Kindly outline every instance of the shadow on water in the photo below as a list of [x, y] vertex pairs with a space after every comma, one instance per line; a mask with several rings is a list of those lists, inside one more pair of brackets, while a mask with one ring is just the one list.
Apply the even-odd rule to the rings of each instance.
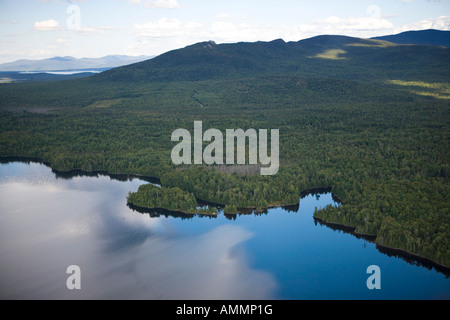
[[87, 172], [79, 169], [75, 169], [70, 171], [59, 171], [52, 168], [52, 173], [55, 173], [56, 178], [65, 179], [69, 180], [76, 177], [95, 177], [106, 176], [113, 180], [124, 182], [131, 181], [135, 179], [139, 179], [150, 183], [160, 185], [161, 183], [159, 179], [154, 177], [136, 175], [126, 174], [112, 174], [105, 171], [97, 171]]
[[[144, 214], [148, 214], [150, 218], [157, 218], [164, 217], [168, 218], [191, 219], [195, 217], [195, 216], [209, 218], [217, 218], [217, 215], [212, 215], [190, 214], [177, 211], [168, 210], [163, 208], [145, 208], [133, 205], [134, 204], [127, 203], [127, 206], [134, 211]], [[258, 216], [266, 215], [270, 212], [268, 208], [259, 211], [253, 208], [239, 208], [235, 214], [231, 214], [223, 213], [224, 206], [214, 203], [202, 200], [197, 198], [197, 203], [198, 207], [213, 207], [217, 208], [218, 212], [222, 212], [223, 216], [227, 219], [231, 221], [235, 221], [238, 217], [243, 216], [253, 215]], [[297, 213], [299, 209], [299, 204], [296, 205], [284, 206], [279, 207], [289, 212]]]
[[300, 193], [300, 200], [310, 195], [315, 196], [317, 200], [318, 199], [319, 199], [321, 195], [329, 193], [331, 193], [333, 201], [339, 204], [343, 204], [343, 201], [333, 193], [332, 192], [332, 187], [330, 186], [328, 187], [320, 187], [308, 189], [301, 192]]
[[214, 219], [218, 217], [215, 215], [209, 215], [189, 214], [165, 209], [161, 208], [145, 208], [133, 205], [134, 204], [127, 203], [127, 206], [132, 210], [136, 212], [149, 215], [150, 218], [158, 218], [162, 217], [169, 218], [177, 218], [183, 220], [193, 219], [196, 216], [203, 218], [207, 218]]
[[[440, 273], [444, 274], [446, 278], [450, 278], [450, 268], [439, 264], [431, 260], [408, 252], [400, 249], [386, 247], [376, 243], [376, 235], [364, 234], [355, 232], [356, 228], [348, 226], [327, 222], [313, 216], [315, 225], [325, 226], [333, 230], [349, 234], [359, 239], [363, 239], [369, 242], [376, 244], [376, 249], [380, 252], [390, 257], [396, 257], [401, 259], [409, 264], [417, 266], [424, 267], [429, 270], [435, 270]], [[327, 193], [331, 193], [333, 200], [338, 203], [342, 204], [341, 200], [331, 192], [333, 188], [329, 187], [324, 188], [318, 188], [302, 191], [300, 200], [309, 195], [315, 196], [319, 198], [321, 194]]]
[[[235, 221], [238, 217], [243, 216], [253, 215], [256, 216], [261, 216], [269, 214], [269, 210], [272, 208], [266, 208], [261, 210], [257, 210], [253, 208], [238, 208], [238, 212], [234, 214], [230, 214], [224, 213], [225, 218]], [[299, 210], [299, 204], [294, 205], [280, 206], [276, 208], [281, 208], [287, 212], [290, 213], [297, 213]]]
[[417, 266], [424, 267], [429, 270], [433, 270], [434, 269], [438, 272], [444, 274], [446, 278], [450, 278], [450, 268], [446, 266], [438, 264], [432, 260], [418, 256], [402, 250], [398, 249], [389, 248], [378, 244], [375, 245], [378, 251], [390, 257], [395, 257], [400, 258], [405, 261], [409, 264]]

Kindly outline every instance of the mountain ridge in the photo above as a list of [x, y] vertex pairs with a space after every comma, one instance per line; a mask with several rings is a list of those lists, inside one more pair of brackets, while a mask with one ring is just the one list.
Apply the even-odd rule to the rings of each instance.
[[446, 77], [442, 75], [442, 67], [447, 66], [450, 70], [450, 57], [448, 48], [418, 45], [402, 45], [375, 39], [365, 39], [345, 36], [321, 35], [295, 42], [286, 42], [280, 39], [267, 42], [244, 42], [225, 44], [217, 44], [206, 41], [197, 43], [183, 48], [170, 51], [149, 60], [109, 70], [93, 77], [95, 81], [131, 82], [164, 81], [192, 81], [214, 79], [241, 78], [264, 75], [294, 75], [328, 77], [369, 81], [373, 79], [413, 79], [426, 72], [428, 80], [439, 81]]
[[450, 31], [446, 31], [433, 29], [429, 29], [425, 30], [421, 30], [415, 31], [416, 30], [402, 32], [397, 34], [375, 37], [370, 39], [388, 41], [393, 43], [402, 44], [430, 45], [437, 46], [441, 46], [450, 47]]
[[125, 65], [147, 60], [152, 58], [152, 56], [146, 56], [108, 55], [100, 58], [79, 58], [79, 59], [69, 56], [57, 56], [45, 59], [33, 60], [22, 59], [7, 63], [0, 64], [0, 72], [20, 72], [57, 71], [74, 70], [97, 69], [116, 68]]

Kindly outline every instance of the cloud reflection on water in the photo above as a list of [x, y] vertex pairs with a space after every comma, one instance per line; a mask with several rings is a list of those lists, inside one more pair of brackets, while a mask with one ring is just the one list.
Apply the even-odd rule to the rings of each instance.
[[[125, 198], [128, 191], [136, 190], [142, 182], [137, 180], [125, 182], [114, 181], [106, 177], [93, 178], [85, 177], [68, 180], [53, 178], [52, 173], [39, 171], [39, 183], [33, 180], [28, 167], [26, 178], [19, 176], [0, 181], [0, 298], [5, 299], [206, 299], [271, 299], [277, 286], [275, 279], [267, 272], [252, 269], [246, 259], [243, 244], [253, 236], [242, 227], [233, 225], [221, 225], [201, 234], [189, 235], [180, 234], [171, 224], [171, 219], [153, 219], [135, 212], [126, 207]], [[66, 268], [74, 263], [81, 267], [81, 291], [71, 291], [66, 288]]]

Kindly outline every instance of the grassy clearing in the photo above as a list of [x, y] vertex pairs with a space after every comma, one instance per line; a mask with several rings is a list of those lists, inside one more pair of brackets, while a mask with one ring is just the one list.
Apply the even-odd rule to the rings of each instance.
[[450, 99], [450, 83], [432, 83], [420, 81], [411, 81], [393, 80], [389, 80], [388, 83], [400, 86], [415, 88], [419, 88], [423, 90], [411, 90], [411, 92], [418, 95], [427, 96], [433, 97], [439, 99]]
[[340, 55], [343, 55], [347, 53], [345, 50], [339, 49], [329, 49], [331, 50], [326, 50], [325, 52], [318, 54], [313, 58], [317, 58], [333, 60], [346, 60], [347, 58]]

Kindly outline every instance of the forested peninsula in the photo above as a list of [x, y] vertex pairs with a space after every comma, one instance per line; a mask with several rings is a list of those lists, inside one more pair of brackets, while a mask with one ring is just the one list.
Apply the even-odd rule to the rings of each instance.
[[177, 187], [173, 188], [158, 187], [150, 184], [140, 186], [137, 192], [133, 193], [130, 192], [127, 198], [128, 203], [136, 207], [139, 207], [145, 209], [164, 209], [178, 212], [188, 214], [213, 215], [217, 215], [218, 211], [216, 207], [199, 207], [196, 199], [192, 193], [188, 193]]

